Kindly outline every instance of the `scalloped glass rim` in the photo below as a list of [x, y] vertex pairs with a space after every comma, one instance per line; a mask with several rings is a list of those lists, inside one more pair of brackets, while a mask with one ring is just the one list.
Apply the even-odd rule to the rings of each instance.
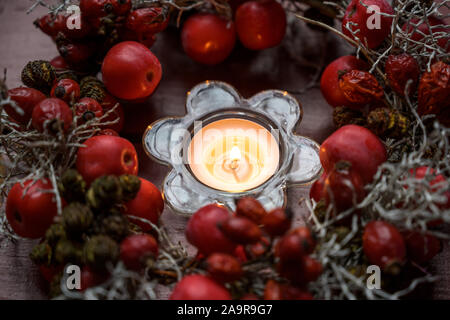
[[[299, 102], [285, 91], [275, 90], [265, 90], [245, 100], [231, 85], [218, 81], [206, 81], [199, 84], [187, 93], [186, 110], [186, 115], [182, 117], [169, 117], [160, 119], [149, 125], [143, 136], [143, 146], [147, 154], [156, 161], [172, 168], [165, 178], [163, 184], [162, 191], [167, 204], [176, 212], [183, 215], [190, 215], [207, 203], [218, 203], [234, 211], [235, 205], [235, 200], [243, 196], [255, 196], [268, 210], [276, 207], [285, 206], [286, 202], [285, 188], [294, 185], [303, 185], [311, 183], [318, 178], [322, 170], [318, 156], [319, 146], [316, 142], [306, 137], [297, 135], [293, 131], [296, 126], [302, 119], [303, 111]], [[186, 144], [186, 132], [190, 133], [196, 121], [210, 117], [218, 118], [231, 114], [238, 117], [245, 116], [248, 120], [260, 118], [266, 127], [278, 130], [280, 147], [284, 151], [280, 158], [280, 164], [276, 173], [264, 183], [253, 189], [237, 193], [232, 193], [218, 190], [208, 187], [194, 177], [183, 161], [183, 148]]]

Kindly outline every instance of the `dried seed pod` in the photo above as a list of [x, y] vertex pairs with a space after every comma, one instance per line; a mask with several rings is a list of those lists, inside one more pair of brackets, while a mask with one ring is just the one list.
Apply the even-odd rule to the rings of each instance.
[[58, 71], [56, 76], [56, 80], [59, 81], [59, 80], [68, 79], [78, 82], [79, 80], [77, 73], [71, 70], [65, 70], [63, 71]]
[[68, 205], [63, 209], [62, 216], [62, 224], [69, 235], [73, 238], [80, 238], [83, 232], [87, 231], [92, 224], [94, 219], [93, 213], [90, 208], [86, 205], [80, 203], [74, 202]]
[[246, 217], [256, 223], [260, 223], [261, 220], [267, 213], [264, 208], [259, 201], [251, 197], [244, 197], [240, 199], [239, 199], [236, 204], [236, 213], [237, 215]]
[[72, 263], [76, 263], [80, 262], [81, 256], [81, 249], [77, 247], [74, 243], [66, 239], [62, 239], [57, 242], [57, 243], [54, 250], [54, 259], [57, 263], [61, 264]]
[[98, 178], [93, 182], [86, 195], [86, 201], [92, 208], [101, 209], [106, 209], [111, 207], [115, 204], [122, 202], [122, 190], [119, 178], [113, 175], [109, 175]]
[[71, 202], [77, 201], [80, 202], [85, 199], [86, 184], [82, 176], [78, 172], [77, 170], [73, 169], [67, 169], [63, 174], [60, 182], [58, 186], [61, 195], [66, 201]]
[[36, 60], [28, 63], [24, 68], [21, 75], [22, 81], [26, 86], [39, 90], [48, 95], [50, 91], [56, 78], [56, 71], [54, 67], [48, 61], [40, 60]]
[[408, 96], [415, 92], [416, 87], [420, 72], [419, 66], [416, 60], [410, 55], [406, 53], [396, 55], [389, 55], [386, 62], [385, 67], [386, 76], [392, 89], [401, 96], [405, 96], [405, 91], [406, 85], [409, 81], [411, 82], [408, 88]]
[[96, 234], [103, 234], [108, 236], [117, 241], [120, 241], [130, 234], [128, 219], [120, 212], [116, 212], [114, 213], [104, 214], [99, 216], [94, 222], [93, 233]]
[[48, 243], [45, 241], [35, 246], [34, 246], [30, 254], [30, 259], [35, 263], [39, 265], [50, 265], [50, 264], [52, 257], [52, 249]]
[[353, 124], [356, 125], [364, 126], [366, 123], [363, 113], [358, 110], [353, 109], [345, 107], [346, 106], [339, 106], [333, 109], [333, 121], [336, 127], [339, 128], [345, 125]]
[[359, 70], [350, 70], [342, 75], [339, 79], [339, 86], [342, 92], [347, 99], [352, 103], [362, 106], [371, 102], [382, 99], [384, 94], [383, 88], [380, 85], [377, 80], [373, 75], [368, 72]]
[[223, 222], [219, 227], [223, 234], [228, 238], [234, 242], [240, 244], [245, 244], [254, 243], [258, 241], [261, 237], [262, 233], [259, 227], [253, 222], [249, 219], [242, 217], [234, 216], [236, 217], [231, 217]]
[[398, 110], [389, 108], [378, 108], [369, 112], [367, 119], [368, 128], [375, 133], [378, 137], [391, 137], [396, 138], [403, 137], [408, 131], [410, 123], [409, 119], [400, 113]]
[[231, 282], [238, 280], [242, 277], [243, 273], [240, 262], [235, 258], [229, 254], [219, 253], [214, 253], [210, 255], [206, 261], [207, 270], [208, 272], [214, 280], [224, 283]]
[[116, 241], [105, 235], [96, 235], [89, 239], [84, 246], [83, 251], [83, 260], [87, 265], [95, 270], [104, 270], [107, 263], [111, 263], [115, 264], [118, 260], [120, 251], [119, 246]]
[[119, 178], [122, 190], [123, 200], [125, 202], [127, 202], [135, 198], [140, 189], [141, 184], [141, 180], [137, 176], [133, 175], [121, 175]]
[[433, 64], [430, 71], [423, 74], [420, 80], [418, 90], [418, 111], [419, 115], [436, 114], [439, 120], [445, 125], [450, 125], [450, 65], [440, 61]]
[[66, 239], [66, 232], [64, 228], [61, 224], [57, 223], [58, 224], [52, 224], [47, 230], [45, 234], [45, 239], [50, 246], [55, 246], [58, 241], [62, 239]]
[[106, 92], [104, 84], [98, 79], [95, 77], [91, 76], [87, 76], [82, 79], [80, 83], [81, 93], [81, 97], [88, 97], [96, 100], [99, 102], [103, 101], [106, 95]]

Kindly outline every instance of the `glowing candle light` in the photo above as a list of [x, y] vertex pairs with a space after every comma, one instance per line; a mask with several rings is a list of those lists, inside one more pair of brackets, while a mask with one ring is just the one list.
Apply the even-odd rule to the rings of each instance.
[[278, 143], [274, 136], [264, 127], [256, 122], [239, 118], [227, 118], [210, 123], [196, 132], [189, 145], [188, 156], [189, 165], [195, 177], [204, 184], [218, 190], [233, 192], [241, 192], [255, 188], [269, 179], [278, 169], [280, 153]]

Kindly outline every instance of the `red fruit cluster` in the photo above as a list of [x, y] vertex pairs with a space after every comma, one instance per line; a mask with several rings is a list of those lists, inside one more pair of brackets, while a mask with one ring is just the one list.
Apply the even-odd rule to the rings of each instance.
[[194, 14], [187, 19], [182, 28], [181, 39], [183, 48], [187, 55], [197, 62], [208, 65], [215, 65], [225, 60], [230, 54], [235, 46], [236, 34], [243, 45], [247, 48], [253, 50], [261, 50], [276, 46], [281, 42], [284, 37], [286, 30], [286, 15], [284, 10], [280, 4], [273, 0], [263, 0], [261, 1], [247, 1], [239, 5], [236, 11], [234, 22], [223, 18], [215, 14], [205, 13]]
[[81, 13], [71, 14], [48, 14], [35, 21], [35, 26], [54, 40], [65, 64], [78, 71], [94, 71], [98, 69], [97, 61], [101, 61], [106, 53], [113, 45], [122, 41], [137, 41], [150, 48], [156, 39], [156, 34], [164, 30], [167, 26], [169, 19], [169, 8], [138, 8], [132, 11], [132, 0], [81, 0], [79, 5]]
[[[321, 264], [310, 256], [316, 245], [315, 237], [307, 227], [300, 227], [289, 231], [291, 224], [291, 213], [281, 208], [267, 212], [261, 204], [256, 199], [249, 197], [243, 197], [236, 202], [236, 212], [232, 214], [222, 207], [215, 205], [209, 205], [202, 208], [195, 213], [189, 221], [186, 230], [186, 239], [198, 249], [200, 259], [204, 258], [205, 269], [208, 275], [208, 280], [213, 280], [216, 284], [220, 284], [238, 281], [245, 277], [246, 273], [243, 263], [250, 265], [254, 258], [258, 261], [265, 257], [273, 255], [279, 260], [274, 268], [284, 277], [290, 281], [291, 285], [285, 286], [280, 284], [278, 290], [283, 292], [282, 299], [301, 299], [311, 298], [310, 294], [302, 287], [309, 282], [316, 280], [323, 270]], [[267, 299], [276, 299], [268, 288]], [[178, 284], [174, 292], [178, 292]], [[274, 240], [279, 237], [278, 241]]]

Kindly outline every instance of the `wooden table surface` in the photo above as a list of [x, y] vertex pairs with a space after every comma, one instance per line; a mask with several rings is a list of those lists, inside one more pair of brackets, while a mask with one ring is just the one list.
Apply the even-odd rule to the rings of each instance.
[[[325, 61], [329, 61], [349, 50], [341, 45], [339, 40], [330, 35], [323, 37], [317, 32], [311, 32], [303, 23], [297, 22], [298, 37], [285, 39], [282, 46], [260, 52], [251, 52], [237, 45], [230, 58], [223, 64], [213, 67], [202, 66], [190, 60], [182, 51], [178, 30], [174, 28], [169, 29], [159, 36], [152, 50], [160, 60], [163, 68], [163, 78], [156, 92], [146, 103], [126, 106], [126, 124], [123, 135], [135, 143], [139, 156], [141, 176], [160, 186], [167, 171], [166, 167], [159, 165], [147, 158], [141, 147], [141, 135], [148, 124], [164, 116], [183, 115], [186, 92], [198, 83], [207, 80], [220, 80], [230, 83], [240, 91], [243, 96], [248, 97], [262, 90], [269, 89], [279, 89], [291, 91], [298, 91], [309, 83], [314, 75], [314, 70], [294, 61], [286, 48], [293, 48], [297, 59], [302, 58], [309, 63], [316, 63], [321, 52], [325, 52]], [[25, 14], [31, 2], [27, 0], [0, 0], [0, 69], [7, 68], [7, 84], [11, 88], [21, 85], [20, 78], [21, 69], [30, 60], [44, 59], [49, 60], [58, 54], [53, 42], [33, 26], [32, 21], [46, 12], [42, 7], [29, 14]], [[46, 299], [44, 280], [40, 278], [37, 267], [29, 260], [28, 253], [36, 241], [23, 240], [14, 244], [0, 237], [0, 299]], [[314, 88], [296, 96], [303, 106], [304, 113], [302, 122], [297, 129], [298, 133], [312, 138], [320, 143], [334, 130], [331, 117], [332, 110], [323, 99], [319, 89]], [[448, 245], [436, 259], [430, 269], [442, 276], [442, 280], [435, 284], [432, 294], [429, 298], [450, 299], [450, 250]], [[176, 215], [166, 208], [162, 216], [162, 222], [167, 228], [171, 236], [184, 242], [184, 229], [187, 219]], [[307, 209], [297, 203], [301, 198], [307, 196], [308, 187], [288, 189], [288, 204], [296, 213], [296, 223], [300, 223]]]

